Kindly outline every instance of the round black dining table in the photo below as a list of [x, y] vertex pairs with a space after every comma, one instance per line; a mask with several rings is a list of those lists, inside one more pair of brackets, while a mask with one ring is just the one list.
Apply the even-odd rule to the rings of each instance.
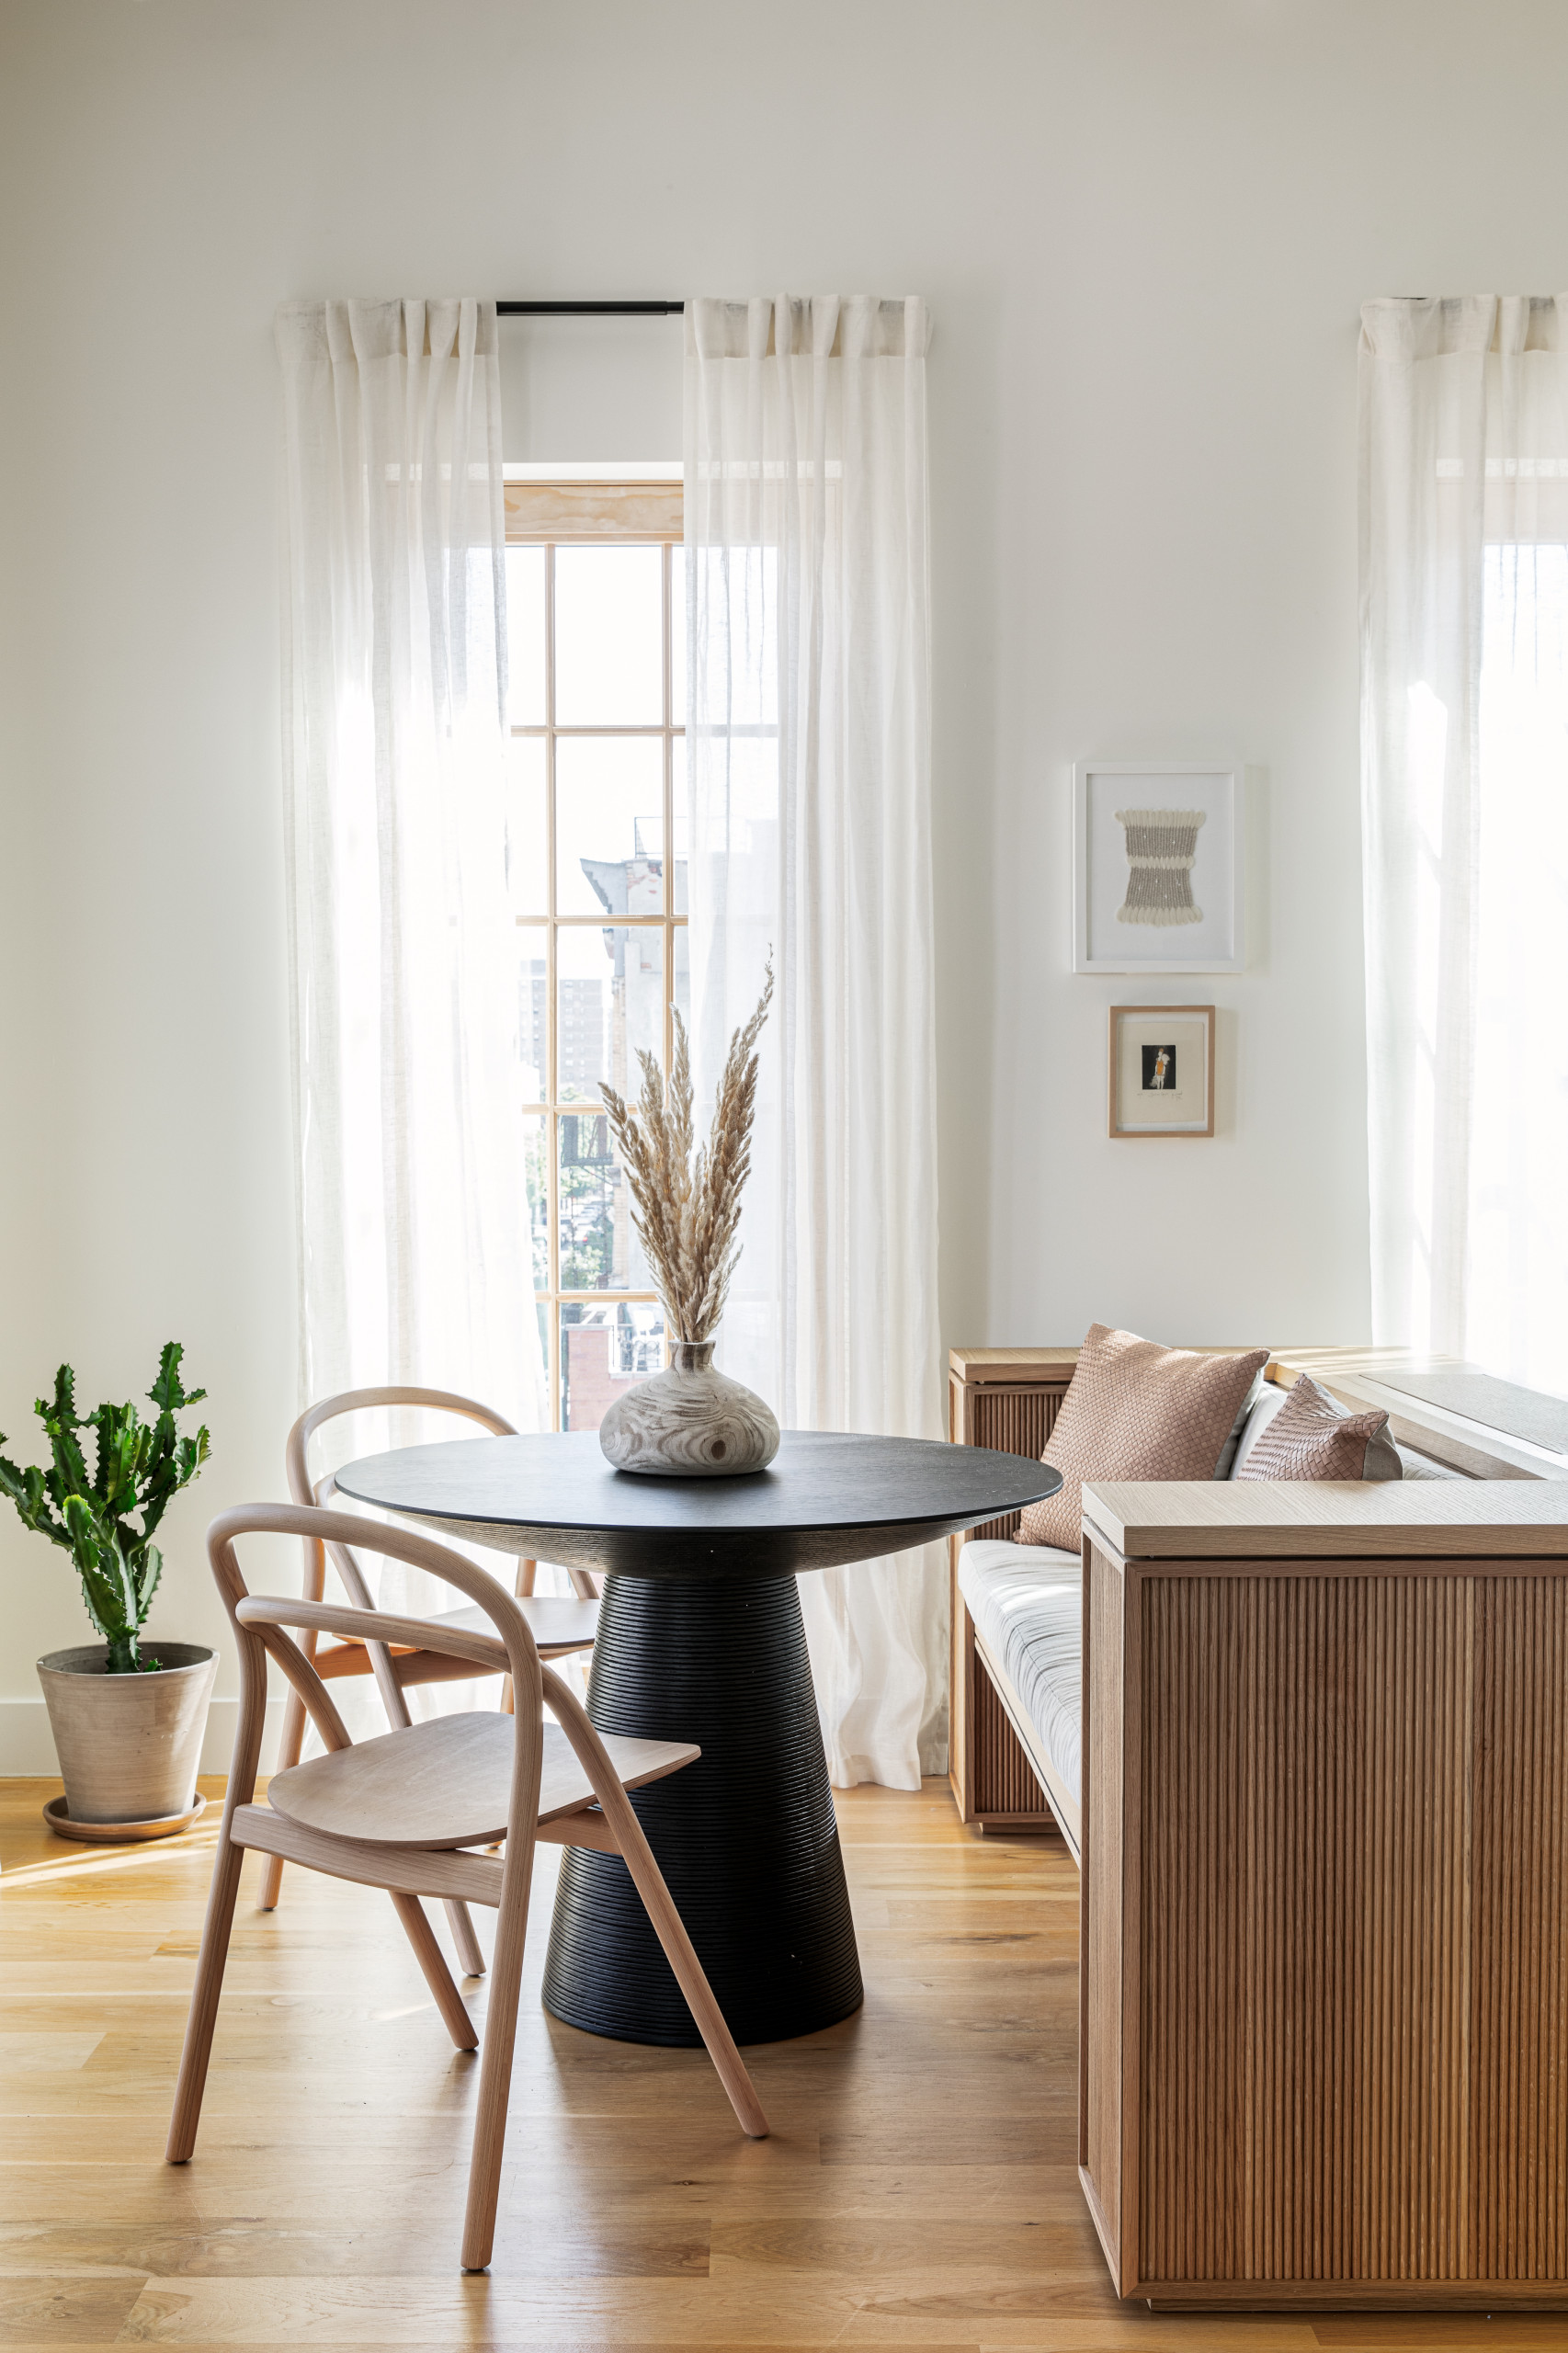
[[[862, 1982], [799, 1599], [796, 1574], [889, 1555], [996, 1518], [1058, 1491], [1058, 1472], [1014, 1454], [942, 1442], [789, 1431], [769, 1468], [745, 1476], [676, 1479], [617, 1472], [603, 1456], [595, 1433], [494, 1438], [402, 1449], [354, 1461], [335, 1475], [342, 1493], [472, 1542], [606, 1574], [586, 1707], [600, 1732], [699, 1745], [700, 1760], [635, 1794], [633, 1804], [733, 2033], [741, 2044], [796, 2037], [840, 2021], [862, 2003]], [[544, 1981], [544, 2006], [561, 2020], [601, 2035], [659, 2045], [696, 2045], [698, 2031], [620, 1857], [587, 1848], [564, 1850]]]

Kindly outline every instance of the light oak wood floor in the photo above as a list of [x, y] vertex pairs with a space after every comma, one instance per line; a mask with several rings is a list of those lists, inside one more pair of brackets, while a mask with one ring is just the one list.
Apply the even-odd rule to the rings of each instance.
[[557, 1856], [541, 1849], [494, 2268], [465, 2279], [457, 2263], [475, 2063], [451, 2050], [383, 1895], [290, 1870], [275, 1915], [250, 1911], [258, 1863], [247, 1867], [198, 2152], [187, 2168], [167, 2169], [160, 2157], [210, 1863], [210, 1831], [160, 1847], [98, 1852], [51, 1839], [38, 1816], [58, 1783], [0, 1781], [0, 2347], [513, 2347], [551, 2348], [926, 2347], [929, 2353], [1035, 2347], [1053, 2353], [1119, 2353], [1119, 2348], [1530, 2347], [1568, 2345], [1568, 2321], [1554, 2319], [1157, 2316], [1113, 2299], [1074, 2177], [1077, 1877], [1057, 1840], [983, 1840], [960, 1827], [943, 1782], [913, 1795], [861, 1789], [838, 1800], [869, 1995], [859, 2017], [820, 2036], [747, 2052], [775, 2133], [761, 2144], [742, 2140], [705, 2055], [618, 2045], [559, 2026], [540, 2010], [539, 1988]]

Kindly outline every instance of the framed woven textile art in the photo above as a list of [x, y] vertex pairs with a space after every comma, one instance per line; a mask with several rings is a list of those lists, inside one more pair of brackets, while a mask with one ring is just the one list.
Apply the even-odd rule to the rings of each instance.
[[1109, 1136], [1212, 1136], [1214, 1130], [1214, 1058], [1216, 1011], [1212, 1006], [1112, 1006], [1109, 1015]]
[[1074, 972], [1088, 973], [1237, 972], [1244, 970], [1244, 771], [1240, 764], [1079, 764], [1074, 775]]

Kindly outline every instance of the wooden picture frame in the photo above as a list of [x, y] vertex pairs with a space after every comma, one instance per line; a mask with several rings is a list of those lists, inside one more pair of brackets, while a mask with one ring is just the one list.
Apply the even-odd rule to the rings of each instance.
[[1108, 1009], [1108, 1135], [1113, 1139], [1214, 1136], [1215, 1006], [1113, 1006]]
[[[1202, 762], [1079, 762], [1074, 770], [1074, 971], [1078, 973], [1239, 973], [1244, 969], [1245, 768], [1237, 758]], [[1187, 824], [1130, 833], [1126, 820], [1135, 815], [1187, 818]]]

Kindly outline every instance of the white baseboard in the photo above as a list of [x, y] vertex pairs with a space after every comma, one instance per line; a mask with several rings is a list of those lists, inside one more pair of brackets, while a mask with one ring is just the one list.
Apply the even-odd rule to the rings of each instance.
[[[0, 1777], [28, 1778], [58, 1778], [58, 1766], [45, 1703], [40, 1696], [0, 1699]], [[225, 1774], [230, 1763], [237, 1723], [238, 1698], [213, 1697], [203, 1742], [199, 1770], [204, 1774]], [[271, 1769], [285, 1699], [279, 1695], [267, 1700], [267, 1725], [263, 1743], [261, 1771]]]

